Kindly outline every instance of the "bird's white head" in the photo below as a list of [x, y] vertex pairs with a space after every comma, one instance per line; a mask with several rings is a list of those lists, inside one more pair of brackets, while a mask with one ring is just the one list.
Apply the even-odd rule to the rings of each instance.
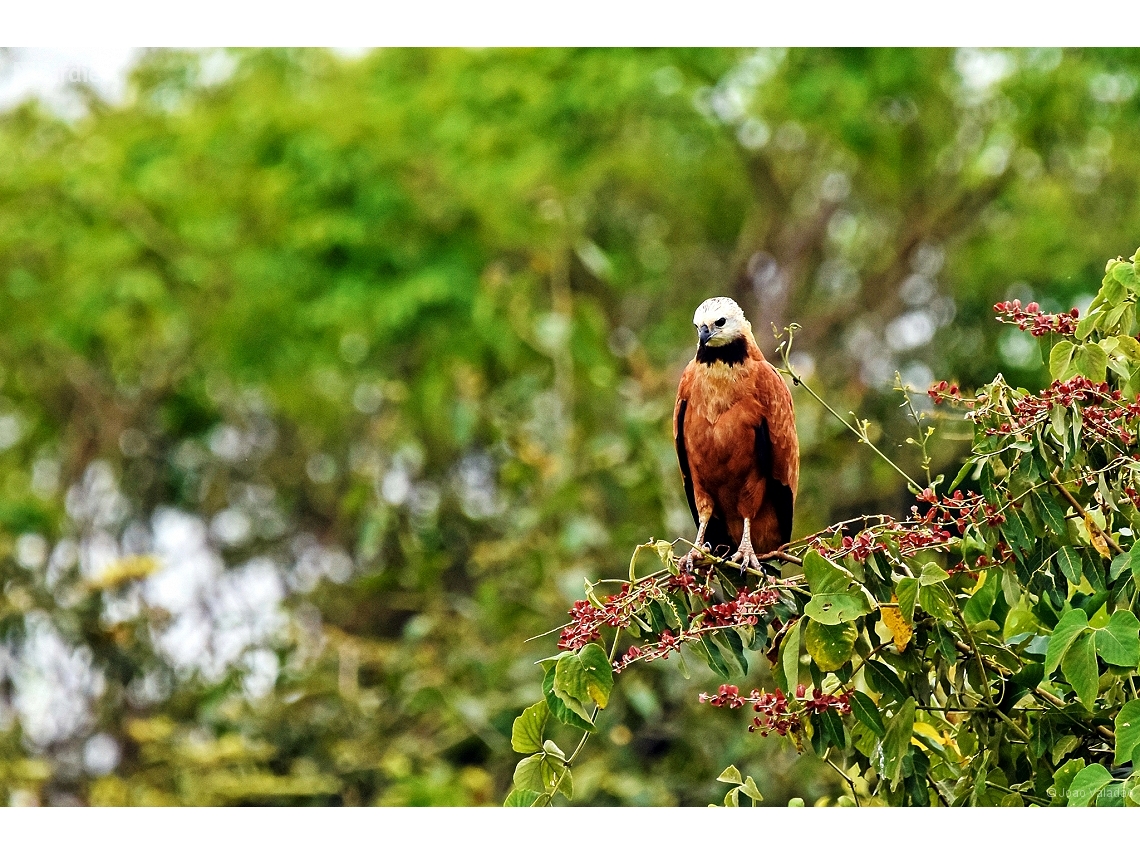
[[729, 344], [742, 338], [750, 338], [752, 331], [751, 326], [739, 305], [730, 297], [714, 297], [703, 302], [696, 310], [693, 321], [698, 333], [700, 346], [717, 347]]

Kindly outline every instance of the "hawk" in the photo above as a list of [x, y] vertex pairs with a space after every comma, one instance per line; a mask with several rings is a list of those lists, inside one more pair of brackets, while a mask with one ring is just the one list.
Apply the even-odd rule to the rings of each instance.
[[699, 341], [695, 356], [681, 375], [673, 421], [676, 449], [686, 495], [697, 528], [696, 547], [683, 560], [689, 567], [700, 554], [699, 547], [706, 543], [710, 552], [723, 556], [735, 549], [730, 559], [746, 569], [761, 569], [758, 557], [790, 541], [799, 470], [798, 442], [791, 394], [777, 371], [765, 359], [755, 341], [751, 327], [738, 304], [728, 297], [714, 297], [700, 304], [693, 317]]

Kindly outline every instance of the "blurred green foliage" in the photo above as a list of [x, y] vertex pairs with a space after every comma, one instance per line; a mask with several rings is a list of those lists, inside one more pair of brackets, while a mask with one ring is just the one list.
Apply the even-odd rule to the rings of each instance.
[[[621, 576], [631, 546], [653, 536], [690, 536], [668, 425], [677, 377], [692, 351], [691, 310], [706, 297], [725, 292], [741, 302], [770, 353], [769, 328], [798, 322], [796, 365], [841, 410], [859, 410], [914, 471], [893, 374], [918, 387], [942, 376], [973, 386], [1002, 371], [1016, 384], [1045, 380], [1039, 354], [992, 322], [991, 304], [1014, 296], [1054, 309], [1092, 299], [1104, 259], [1134, 245], [1140, 228], [1140, 56], [1135, 51], [763, 50], [386, 50], [351, 59], [328, 51], [150, 52], [138, 62], [125, 105], [105, 104], [89, 91], [86, 115], [68, 123], [31, 102], [0, 114], [0, 794], [10, 802], [129, 804], [484, 804], [502, 801], [514, 765], [510, 721], [539, 697], [531, 663], [553, 651], [554, 639], [525, 640], [557, 623], [586, 577]], [[695, 665], [689, 682], [667, 668], [626, 675], [608, 708], [604, 737], [575, 772], [576, 801], [597, 804], [706, 804], [729, 758], [754, 777], [770, 804], [796, 793], [837, 793], [831, 772], [723, 723], [694, 699], [715, 677]], [[806, 398], [796, 398], [804, 462], [796, 536], [856, 513], [900, 509], [906, 487]], [[954, 471], [970, 432], [948, 424], [935, 451], [935, 466]]]

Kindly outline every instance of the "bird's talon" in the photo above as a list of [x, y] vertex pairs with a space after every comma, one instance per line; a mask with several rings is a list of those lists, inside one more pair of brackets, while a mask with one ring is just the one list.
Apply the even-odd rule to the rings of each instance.
[[689, 553], [682, 557], [678, 563], [678, 567], [681, 572], [690, 572], [694, 569], [695, 561], [699, 558], [704, 557], [704, 553], [695, 546]]
[[740, 565], [742, 569], [746, 570], [753, 569], [762, 573], [763, 569], [762, 565], [754, 551], [751, 547], [739, 549], [732, 557], [731, 561]]

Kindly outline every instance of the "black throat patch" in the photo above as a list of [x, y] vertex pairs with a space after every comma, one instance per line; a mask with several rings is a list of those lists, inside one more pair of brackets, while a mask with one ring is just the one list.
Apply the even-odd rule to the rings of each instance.
[[695, 358], [698, 363], [709, 365], [718, 362], [722, 362], [730, 366], [742, 364], [745, 360], [747, 355], [747, 340], [742, 336], [726, 344], [718, 346], [699, 345]]

